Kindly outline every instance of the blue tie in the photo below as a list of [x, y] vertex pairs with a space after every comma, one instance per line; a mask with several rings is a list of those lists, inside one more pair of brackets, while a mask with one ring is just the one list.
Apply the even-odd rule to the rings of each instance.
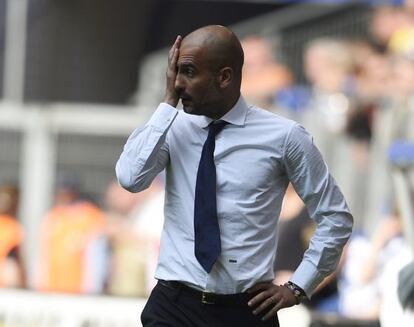
[[214, 161], [215, 139], [216, 135], [220, 132], [227, 123], [223, 121], [209, 125], [209, 131], [207, 139], [204, 144], [198, 169], [195, 193], [194, 222], [195, 242], [195, 255], [197, 259], [206, 272], [210, 273], [214, 264], [221, 252], [221, 248], [220, 233], [217, 215], [216, 194], [216, 169]]

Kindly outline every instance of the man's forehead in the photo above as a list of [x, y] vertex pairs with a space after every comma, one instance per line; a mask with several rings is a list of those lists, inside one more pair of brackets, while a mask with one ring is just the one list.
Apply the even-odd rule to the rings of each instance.
[[200, 46], [188, 46], [182, 45], [180, 48], [178, 62], [179, 64], [188, 62], [189, 63], [198, 62], [198, 63], [202, 61], [205, 57], [205, 48]]

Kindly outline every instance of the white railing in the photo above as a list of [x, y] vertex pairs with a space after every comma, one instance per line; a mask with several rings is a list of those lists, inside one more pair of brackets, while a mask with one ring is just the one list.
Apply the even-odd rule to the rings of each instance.
[[[21, 193], [19, 217], [26, 231], [25, 235], [24, 250], [29, 278], [31, 277], [36, 260], [35, 256], [38, 242], [37, 235], [40, 221], [51, 206], [55, 181], [56, 166], [57, 138], [60, 133], [67, 133], [79, 135], [128, 136], [133, 129], [143, 124], [147, 117], [140, 112], [149, 112], [144, 108], [89, 105], [50, 104], [45, 106], [37, 105], [23, 105], [11, 102], [2, 102], [0, 106], [0, 130], [18, 131], [23, 136], [19, 151], [21, 160], [16, 167], [19, 171], [19, 186]], [[8, 156], [2, 150], [0, 156]]]

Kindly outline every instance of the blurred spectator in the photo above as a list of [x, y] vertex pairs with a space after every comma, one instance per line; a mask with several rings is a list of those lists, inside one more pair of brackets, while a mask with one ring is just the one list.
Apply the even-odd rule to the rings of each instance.
[[386, 46], [395, 30], [397, 29], [400, 24], [401, 15], [402, 9], [391, 6], [378, 6], [373, 12], [370, 25], [370, 31], [375, 40], [381, 45], [385, 47]]
[[[370, 161], [372, 161], [368, 195], [370, 195], [368, 216], [374, 217], [380, 214], [379, 208], [383, 210], [385, 201], [392, 197], [392, 189], [388, 186], [392, 184], [390, 166], [387, 159], [387, 153], [389, 148], [394, 142], [402, 140], [414, 142], [414, 131], [412, 127], [414, 123], [414, 58], [412, 55], [414, 52], [414, 46], [413, 41], [408, 31], [414, 29], [413, 12], [403, 14], [410, 15], [411, 19], [405, 18], [404, 24], [400, 24], [400, 28], [395, 28], [386, 40], [389, 46], [387, 50], [388, 70], [386, 86], [383, 93], [387, 95], [387, 101], [383, 101], [381, 110], [377, 110], [373, 118], [372, 127], [373, 135], [371, 148]], [[396, 8], [401, 12], [402, 8]], [[385, 10], [393, 10], [389, 8]]]
[[321, 38], [312, 40], [307, 44], [304, 55], [304, 72], [312, 90], [312, 99], [303, 122], [315, 137], [321, 151], [329, 164], [333, 159], [332, 151], [336, 148], [331, 140], [343, 133], [346, 125], [347, 117], [351, 108], [355, 89], [353, 74], [354, 70], [354, 64], [352, 54], [346, 42], [332, 38]]
[[357, 93], [358, 100], [364, 105], [377, 104], [381, 101], [385, 100], [386, 96], [389, 96], [389, 88], [391, 69], [389, 60], [386, 51], [382, 50], [367, 40], [361, 39], [353, 39], [348, 41], [348, 45], [354, 61], [354, 73], [355, 89]]
[[[324, 144], [323, 140], [326, 135], [334, 136], [340, 134], [345, 128], [347, 114], [350, 108], [350, 102], [349, 95], [352, 93], [353, 83], [351, 75], [353, 63], [351, 53], [344, 42], [334, 39], [322, 38], [313, 40], [309, 42], [305, 50], [304, 57], [304, 73], [310, 84], [312, 91], [312, 100], [304, 122], [313, 135], [316, 135], [317, 142], [328, 163], [332, 160], [328, 149], [330, 144]], [[316, 134], [311, 131], [317, 132]]]
[[[365, 189], [368, 165], [367, 159], [368, 147], [366, 139], [352, 136], [347, 131], [359, 131], [364, 128], [364, 118], [360, 120], [355, 77], [355, 61], [348, 41], [325, 37], [312, 40], [306, 46], [304, 56], [304, 73], [310, 84], [311, 95], [307, 109], [302, 112], [301, 123], [309, 130], [346, 197], [356, 220], [357, 226], [364, 211], [364, 205]], [[354, 119], [350, 125], [350, 117], [359, 117]]]
[[371, 33], [374, 38], [381, 46], [386, 47], [388, 46], [390, 41], [393, 37], [397, 33], [413, 26], [414, 20], [413, 12], [406, 9], [411, 7], [407, 1], [407, 7], [401, 6], [379, 6], [374, 10], [371, 21], [370, 25], [370, 29]]
[[414, 0], [403, 0], [403, 5], [405, 9], [406, 10], [411, 13], [414, 13]]
[[369, 281], [364, 281], [362, 277], [366, 262], [370, 256], [370, 241], [363, 233], [354, 233], [344, 250], [341, 260], [338, 284], [339, 299], [338, 310], [341, 316], [352, 319], [357, 319], [365, 321], [371, 321], [374, 326], [378, 325], [379, 313], [379, 307], [381, 300], [379, 296], [378, 278], [373, 278]]
[[319, 38], [311, 41], [307, 44], [304, 56], [304, 69], [305, 75], [315, 90], [327, 93], [333, 93], [340, 92], [346, 95], [352, 95], [354, 91], [353, 86], [352, 74], [354, 69], [354, 63], [352, 55], [345, 41], [333, 38]]
[[366, 168], [368, 164], [369, 143], [371, 142], [372, 134], [372, 126], [376, 113], [381, 110], [387, 98], [389, 87], [389, 78], [391, 71], [389, 60], [386, 53], [380, 51], [369, 42], [361, 39], [357, 39], [348, 41], [348, 43], [354, 62], [354, 74], [353, 78], [355, 87], [354, 104], [350, 109], [347, 120], [346, 129], [346, 133], [353, 141], [353, 159], [358, 163], [357, 166]]
[[108, 282], [108, 292], [115, 295], [130, 296], [148, 296], [156, 282], [154, 276], [159, 250], [159, 243], [163, 219], [163, 208], [164, 194], [161, 180], [156, 179], [146, 191], [138, 193], [128, 193], [114, 181], [109, 184], [106, 194], [106, 212], [108, 219], [108, 232], [111, 250], [110, 271]]
[[249, 36], [240, 41], [244, 51], [244, 61], [242, 82], [241, 91], [243, 95], [249, 102], [253, 102], [265, 109], [272, 109], [274, 98], [278, 91], [282, 90], [288, 87], [292, 84], [293, 78], [292, 74], [287, 67], [277, 61], [271, 45], [267, 39], [259, 36]]
[[401, 326], [411, 326], [414, 320], [404, 313], [397, 299], [397, 283], [398, 271], [412, 258], [412, 254], [408, 248], [407, 244], [402, 235], [402, 226], [400, 216], [396, 213], [381, 219], [375, 232], [370, 240], [359, 234], [353, 236], [344, 253], [344, 262], [342, 266], [339, 286], [340, 294], [340, 313], [347, 317], [361, 319], [374, 322], [379, 319], [382, 327]]
[[40, 248], [36, 285], [37, 290], [76, 293], [99, 293], [103, 291], [107, 261], [107, 255], [106, 242], [104, 236], [105, 218], [102, 211], [96, 206], [90, 202], [81, 198], [78, 181], [72, 176], [64, 177], [59, 180], [56, 190], [55, 204], [44, 219], [41, 225], [39, 238], [40, 242]]
[[364, 268], [361, 272], [361, 278], [363, 282], [368, 282], [375, 278], [376, 274], [380, 272], [384, 263], [390, 258], [394, 256], [397, 251], [394, 247], [394, 241], [400, 239], [402, 236], [402, 226], [401, 221], [398, 215], [392, 215], [382, 219], [379, 224], [376, 231], [373, 235], [370, 245], [367, 258], [364, 263]]
[[379, 283], [381, 295], [380, 317], [381, 327], [408, 326], [414, 326], [414, 313], [408, 310], [405, 311], [399, 301], [397, 292], [398, 286], [398, 277], [400, 270], [413, 260], [413, 253], [408, 247], [404, 239], [400, 238], [394, 240], [392, 246], [396, 249], [394, 256], [390, 257], [388, 261], [384, 265], [384, 267], [380, 277]]
[[2, 185], [0, 188], [0, 287], [21, 287], [25, 285], [24, 270], [21, 253], [21, 244], [23, 240], [23, 229], [17, 219], [17, 213], [19, 193], [17, 187], [10, 185]]
[[[394, 55], [391, 60], [391, 68], [392, 90], [393, 91], [392, 95], [396, 106], [405, 106], [405, 108], [400, 108], [400, 110], [406, 111], [411, 109], [407, 108], [412, 104], [409, 103], [410, 99], [414, 94], [414, 54], [412, 58], [410, 56], [401, 54], [399, 55]], [[413, 52], [414, 50], [414, 44], [413, 46]]]
[[110, 250], [109, 271], [107, 285], [107, 293], [120, 296], [143, 296], [146, 294], [145, 280], [145, 254], [137, 235], [133, 228], [134, 224], [133, 212], [138, 209], [143, 204], [144, 198], [144, 193], [139, 193], [135, 194], [126, 191], [120, 186], [116, 180], [112, 180], [109, 184], [105, 193], [105, 212], [107, 219], [107, 232]]

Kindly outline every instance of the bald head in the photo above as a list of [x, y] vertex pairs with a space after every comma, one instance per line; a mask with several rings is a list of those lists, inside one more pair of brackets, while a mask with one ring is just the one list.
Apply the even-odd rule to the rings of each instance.
[[196, 30], [182, 39], [178, 36], [170, 52], [170, 60], [176, 57], [176, 74], [174, 84], [175, 94], [182, 100], [183, 108], [186, 113], [206, 116], [215, 119], [219, 119], [234, 106], [240, 97], [241, 75], [244, 57], [241, 45], [234, 33], [225, 27], [216, 25], [210, 25]]
[[200, 47], [206, 50], [206, 57], [212, 69], [220, 69], [224, 67], [231, 67], [234, 73], [234, 77], [240, 84], [241, 80], [241, 75], [244, 58], [243, 49], [236, 35], [229, 29], [220, 25], [210, 25], [198, 29], [185, 36], [180, 47]]

